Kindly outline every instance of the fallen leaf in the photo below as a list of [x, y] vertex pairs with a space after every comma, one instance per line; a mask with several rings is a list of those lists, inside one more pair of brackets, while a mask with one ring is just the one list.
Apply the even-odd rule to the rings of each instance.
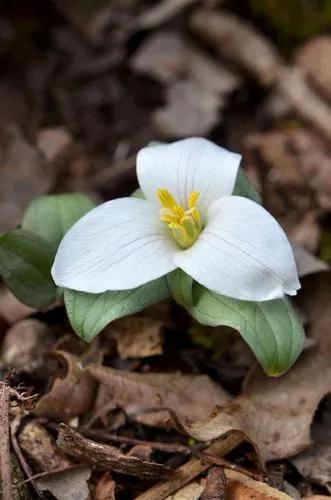
[[57, 445], [67, 454], [90, 464], [101, 470], [110, 470], [115, 472], [139, 477], [149, 479], [159, 479], [173, 476], [173, 471], [167, 466], [160, 464], [143, 460], [123, 454], [120, 450], [112, 446], [95, 442], [85, 438], [75, 430], [69, 427], [64, 424], [60, 424]]
[[153, 112], [153, 120], [160, 133], [166, 137], [180, 137], [194, 135], [203, 135], [211, 129], [220, 119], [220, 113], [228, 95], [238, 87], [240, 82], [239, 77], [222, 64], [217, 64], [207, 56], [188, 43], [182, 36], [172, 32], [162, 32], [151, 35], [139, 48], [131, 61], [132, 68], [136, 71], [156, 78], [162, 82], [166, 83], [166, 105]]
[[309, 332], [316, 345], [304, 352], [294, 366], [284, 375], [278, 378], [268, 378], [258, 366], [246, 378], [242, 394], [228, 403], [204, 421], [191, 423], [180, 420], [179, 424], [190, 435], [198, 440], [211, 440], [236, 429], [246, 434], [268, 461], [291, 457], [306, 449], [311, 443], [310, 428], [313, 417], [320, 402], [330, 391], [331, 379], [331, 342], [330, 333], [331, 317], [330, 312], [331, 282], [329, 273], [319, 273], [307, 277], [298, 301], [310, 326]]
[[196, 135], [205, 135], [209, 130], [215, 126], [219, 118], [219, 111], [221, 107], [221, 101], [217, 95], [206, 90], [193, 80], [183, 80], [174, 83], [167, 88], [167, 105], [156, 110], [153, 115], [153, 122], [163, 137], [182, 137]]
[[56, 445], [54, 440], [50, 433], [39, 423], [35, 420], [31, 420], [27, 424], [23, 426], [18, 435], [18, 441], [22, 449], [33, 465], [37, 472], [51, 472], [55, 470], [64, 469], [73, 466], [72, 462], [68, 460]]
[[222, 468], [214, 466], [210, 468], [208, 472], [206, 483], [203, 493], [200, 500], [227, 500], [227, 482], [225, 474]]
[[30, 373], [34, 372], [37, 376], [40, 370], [39, 376], [45, 372], [45, 366], [46, 356], [54, 345], [56, 340], [55, 334], [48, 325], [36, 319], [25, 319], [9, 328], [3, 341], [1, 353], [1, 358], [3, 363], [8, 366], [24, 372]]
[[[331, 485], [331, 430], [330, 426], [331, 422], [331, 412], [329, 407], [323, 412], [321, 423], [313, 423], [311, 430], [312, 445], [307, 450], [291, 459], [291, 461], [306, 480], [322, 486]], [[329, 405], [330, 407], [330, 398], [329, 400]]]
[[87, 500], [90, 498], [90, 494], [87, 482], [91, 475], [92, 470], [88, 467], [73, 467], [62, 471], [52, 472], [38, 479], [37, 482], [38, 488], [43, 491], [47, 490], [58, 500]]
[[140, 316], [136, 315], [118, 320], [110, 324], [105, 333], [116, 340], [117, 348], [119, 354], [122, 359], [133, 358], [142, 358], [162, 354], [163, 330], [163, 321], [157, 320], [144, 316]]
[[46, 193], [52, 187], [53, 179], [53, 173], [49, 168], [39, 151], [24, 138], [20, 130], [13, 125], [1, 128], [0, 133], [1, 140], [0, 145], [0, 173], [1, 177], [0, 192], [0, 207], [2, 215], [0, 225], [0, 232], [5, 231], [14, 227], [19, 224], [24, 211], [29, 201], [38, 195]]
[[260, 481], [257, 481], [239, 472], [235, 471], [225, 470], [225, 474], [228, 486], [228, 500], [268, 500], [266, 499], [275, 500], [294, 500], [290, 496], [276, 489], [271, 487], [265, 483]]
[[50, 391], [39, 399], [34, 410], [34, 414], [40, 417], [47, 417], [62, 422], [67, 422], [73, 417], [85, 414], [91, 406], [95, 397], [96, 384], [94, 380], [83, 367], [80, 358], [74, 355], [64, 351], [58, 351], [54, 354], [66, 365], [66, 374], [64, 378], [57, 376]]
[[163, 426], [171, 421], [169, 410], [190, 421], [195, 420], [200, 420], [209, 416], [215, 406], [225, 404], [230, 398], [226, 392], [206, 375], [183, 375], [179, 373], [136, 373], [91, 365], [87, 369], [90, 374], [98, 380], [109, 394], [109, 399], [123, 409], [133, 418], [148, 425]]
[[115, 489], [116, 485], [109, 472], [106, 472], [98, 481], [94, 495], [94, 500], [115, 500]]
[[171, 32], [159, 32], [151, 35], [142, 43], [134, 54], [130, 61], [131, 68], [135, 71], [152, 77], [164, 82], [169, 82], [177, 79], [187, 73], [188, 67], [187, 59], [188, 55], [188, 50], [186, 42], [183, 37], [178, 34]]

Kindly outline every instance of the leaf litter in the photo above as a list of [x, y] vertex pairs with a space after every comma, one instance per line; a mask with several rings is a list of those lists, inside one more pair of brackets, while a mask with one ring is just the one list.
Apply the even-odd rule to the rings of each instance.
[[[324, 32], [291, 48], [290, 58], [280, 42], [260, 29], [262, 24], [249, 9], [241, 9], [237, 2], [221, 2], [164, 0], [160, 3], [119, 0], [111, 4], [100, 1], [83, 9], [77, 2], [53, 2], [48, 12], [41, 6], [4, 8], [0, 16], [0, 95], [2, 99], [0, 145], [0, 187], [1, 231], [17, 227], [28, 204], [37, 196], [70, 191], [84, 192], [97, 201], [130, 194], [135, 190], [134, 157], [139, 148], [155, 140], [165, 141], [198, 133], [244, 153], [246, 173], [261, 191], [264, 204], [276, 216], [292, 240], [303, 287], [295, 304], [305, 323], [309, 341], [303, 354], [286, 375], [269, 379], [246, 353], [242, 340], [227, 328], [197, 328], [185, 312], [167, 301], [109, 325], [89, 348], [76, 338], [58, 302], [54, 307], [28, 307], [19, 302], [2, 282], [0, 291], [1, 385], [1, 493], [5, 500], [20, 498], [18, 486], [24, 486], [24, 498], [36, 498], [43, 490], [56, 499], [199, 499], [227, 498], [231, 500], [305, 498], [315, 500], [330, 497], [330, 414], [331, 360], [330, 271], [331, 239], [330, 83], [330, 36]], [[284, 467], [275, 487], [265, 480], [275, 466]]]

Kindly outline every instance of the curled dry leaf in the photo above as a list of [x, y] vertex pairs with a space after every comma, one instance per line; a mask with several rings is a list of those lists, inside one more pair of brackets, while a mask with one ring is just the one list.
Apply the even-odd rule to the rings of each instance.
[[[110, 400], [116, 404], [138, 421], [157, 426], [169, 425], [171, 418], [169, 410], [185, 419], [201, 420], [209, 416], [215, 406], [224, 404], [231, 398], [224, 390], [207, 376], [183, 375], [179, 373], [135, 373], [92, 365], [88, 367], [89, 373], [99, 381], [104, 388], [108, 391]], [[154, 409], [154, 413], [149, 412]]]
[[64, 424], [60, 424], [57, 445], [67, 454], [90, 464], [101, 470], [110, 470], [115, 472], [139, 477], [147, 479], [159, 479], [168, 478], [173, 476], [173, 472], [169, 467], [159, 464], [123, 454], [120, 450], [112, 446], [98, 443], [84, 437], [76, 431]]
[[94, 499], [97, 500], [115, 500], [115, 489], [116, 485], [109, 472], [106, 472], [98, 481], [94, 495]]
[[13, 125], [0, 129], [0, 173], [1, 177], [0, 190], [0, 205], [1, 213], [0, 232], [5, 231], [19, 225], [23, 213], [30, 200], [39, 195], [47, 192], [51, 188], [53, 181], [53, 175], [42, 156], [37, 149], [27, 142], [18, 128]]
[[39, 399], [34, 410], [35, 415], [42, 417], [47, 417], [61, 422], [67, 422], [73, 417], [85, 414], [90, 408], [94, 400], [95, 396], [96, 385], [95, 381], [82, 366], [81, 359], [74, 355], [64, 351], [58, 351], [54, 354], [66, 365], [66, 374], [64, 378], [57, 376], [50, 391]]
[[90, 498], [90, 494], [87, 482], [91, 475], [91, 469], [88, 467], [72, 467], [62, 471], [51, 472], [38, 479], [37, 484], [39, 489], [43, 491], [47, 490], [58, 500], [87, 500]]
[[45, 360], [48, 353], [55, 343], [56, 337], [48, 325], [36, 319], [25, 319], [11, 327], [7, 332], [3, 342], [1, 357], [3, 363], [10, 367], [29, 373], [44, 370]]
[[117, 348], [119, 354], [122, 359], [133, 358], [140, 358], [162, 354], [163, 328], [163, 322], [147, 317], [139, 315], [121, 319], [112, 323], [107, 329], [107, 333], [116, 340]]
[[23, 426], [19, 433], [18, 438], [19, 445], [34, 467], [37, 472], [50, 472], [57, 470], [65, 469], [72, 466], [72, 462], [68, 460], [56, 445], [54, 440], [50, 433], [40, 424], [35, 419]]

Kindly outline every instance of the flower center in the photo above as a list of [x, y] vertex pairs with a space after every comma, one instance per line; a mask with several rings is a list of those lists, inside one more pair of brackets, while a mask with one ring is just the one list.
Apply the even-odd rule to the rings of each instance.
[[202, 223], [200, 213], [197, 208], [200, 195], [198, 192], [192, 192], [188, 198], [187, 209], [177, 203], [175, 199], [167, 189], [162, 188], [157, 190], [157, 195], [160, 202], [163, 207], [160, 211], [160, 219], [166, 223], [171, 231], [176, 242], [181, 248], [186, 249], [190, 247], [195, 242], [202, 230]]

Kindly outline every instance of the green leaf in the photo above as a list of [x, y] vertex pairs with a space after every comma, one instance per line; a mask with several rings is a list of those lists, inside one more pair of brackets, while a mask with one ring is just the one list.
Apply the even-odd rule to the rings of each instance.
[[206, 289], [195, 282], [193, 289], [193, 306], [188, 310], [195, 319], [203, 324], [211, 326], [228, 326], [238, 330], [255, 354], [267, 374], [271, 376], [277, 376], [287, 371], [298, 357], [303, 347], [304, 333], [302, 325], [288, 299], [281, 299], [263, 302], [254, 302], [242, 301], [220, 295]]
[[22, 221], [22, 228], [47, 239], [56, 249], [65, 234], [72, 225], [95, 206], [91, 199], [85, 195], [80, 193], [67, 193], [65, 194], [42, 196], [35, 199], [29, 204]]
[[56, 300], [56, 287], [52, 279], [50, 272], [54, 257], [54, 249], [47, 241], [36, 235], [20, 229], [16, 229], [0, 235], [0, 273], [3, 279], [11, 291], [20, 301], [29, 306], [37, 308], [42, 308], [47, 306]]
[[193, 305], [192, 289], [194, 281], [190, 276], [178, 268], [172, 272], [167, 275], [168, 284], [170, 293], [174, 300], [180, 305], [188, 309]]
[[166, 278], [164, 277], [131, 290], [121, 291], [110, 291], [99, 294], [91, 294], [67, 289], [64, 293], [64, 298], [67, 311], [70, 322], [77, 335], [87, 342], [91, 341], [107, 324], [116, 319], [139, 312], [146, 307], [166, 298], [169, 296], [169, 292]]
[[260, 194], [249, 180], [244, 170], [240, 166], [238, 172], [234, 189], [233, 194], [234, 195], [245, 197], [250, 199], [254, 201], [259, 204], [263, 203], [262, 202]]

